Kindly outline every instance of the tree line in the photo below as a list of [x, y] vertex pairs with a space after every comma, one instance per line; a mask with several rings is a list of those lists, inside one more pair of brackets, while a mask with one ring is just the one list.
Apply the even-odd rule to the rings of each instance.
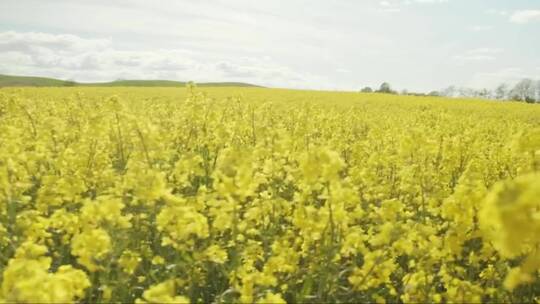
[[408, 92], [407, 90], [403, 90], [400, 92], [392, 89], [389, 83], [385, 82], [376, 90], [374, 90], [369, 87], [364, 87], [360, 92], [367, 93], [378, 93], [395, 94], [421, 96], [435, 96], [471, 98], [479, 98], [499, 100], [507, 100], [520, 101], [530, 103], [540, 103], [540, 80], [524, 79], [512, 86], [506, 83], [499, 85], [495, 90], [481, 89], [476, 89], [461, 87], [451, 86], [440, 91], [434, 91], [427, 93], [422, 93]]

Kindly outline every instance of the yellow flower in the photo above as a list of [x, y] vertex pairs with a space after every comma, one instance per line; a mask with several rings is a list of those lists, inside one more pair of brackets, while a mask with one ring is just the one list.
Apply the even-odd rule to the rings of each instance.
[[11, 260], [3, 274], [2, 289], [2, 295], [8, 302], [53, 303], [61, 303], [72, 302], [83, 297], [86, 289], [90, 286], [90, 282], [84, 272], [73, 268], [69, 265], [64, 265], [58, 268], [57, 272], [53, 273], [49, 272], [49, 266], [35, 260], [22, 258]]
[[122, 267], [123, 271], [129, 274], [133, 274], [141, 261], [142, 260], [139, 254], [130, 250], [125, 250], [120, 257], [118, 261], [119, 265]]
[[185, 244], [189, 244], [193, 242], [195, 238], [199, 238], [203, 239], [209, 237], [208, 225], [206, 217], [189, 206], [166, 206], [158, 215], [156, 220], [158, 229], [164, 232], [166, 236], [163, 239], [163, 245], [166, 245], [170, 243], [177, 248], [182, 248]]
[[81, 210], [80, 218], [83, 222], [85, 224], [93, 226], [98, 226], [105, 223], [118, 226], [120, 228], [130, 228], [131, 226], [130, 220], [131, 216], [122, 215], [122, 211], [125, 206], [120, 198], [115, 198], [108, 196], [100, 196], [93, 200], [86, 200]]
[[108, 302], [112, 298], [112, 294], [113, 290], [110, 286], [105, 285], [101, 285], [103, 286], [100, 286], [99, 291], [100, 289], [102, 293], [102, 297], [103, 302]]
[[152, 259], [151, 263], [155, 265], [161, 265], [165, 263], [165, 259], [163, 257], [159, 256], [154, 256]]
[[48, 251], [47, 247], [43, 245], [38, 244], [28, 241], [22, 243], [17, 249], [15, 254], [15, 258], [20, 259], [37, 259], [41, 257], [47, 253]]
[[533, 277], [528, 273], [523, 271], [520, 267], [510, 269], [503, 283], [505, 288], [511, 291], [519, 285], [527, 283], [531, 283], [533, 281]]
[[352, 286], [356, 289], [361, 291], [384, 284], [390, 283], [390, 276], [397, 267], [392, 258], [385, 257], [385, 253], [379, 250], [377, 251], [369, 252], [364, 255], [364, 262], [361, 268], [355, 268], [355, 269], [348, 279]]
[[142, 296], [142, 299], [137, 299], [136, 303], [182, 303], [189, 304], [190, 300], [183, 296], [177, 296], [175, 290], [176, 289], [174, 280], [169, 280], [152, 286], [151, 285], [149, 289], [145, 290]]
[[207, 259], [213, 262], [218, 264], [222, 264], [226, 262], [228, 258], [227, 252], [217, 245], [210, 245], [205, 251], [205, 255]]
[[540, 174], [530, 174], [522, 176], [510, 181], [501, 182], [495, 185], [492, 190], [486, 198], [480, 217], [481, 223], [487, 236], [492, 240], [500, 253], [506, 257], [513, 257], [525, 253], [532, 247], [537, 246], [540, 242], [540, 207]]
[[91, 272], [97, 271], [100, 267], [96, 263], [105, 257], [111, 250], [111, 241], [109, 236], [106, 231], [100, 228], [94, 228], [96, 229], [86, 230], [74, 236], [71, 243], [71, 251], [73, 255], [78, 257], [77, 261]]
[[286, 304], [286, 302], [278, 292], [277, 294], [270, 292], [266, 292], [265, 296], [259, 299], [256, 303], [261, 304], [270, 304], [268, 303], [277, 304]]

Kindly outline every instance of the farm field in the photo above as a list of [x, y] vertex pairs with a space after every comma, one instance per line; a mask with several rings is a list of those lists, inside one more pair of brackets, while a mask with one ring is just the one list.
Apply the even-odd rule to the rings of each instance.
[[393, 303], [451, 302], [464, 303], [540, 303], [540, 106], [522, 103], [371, 94], [255, 88], [134, 88], [79, 87], [73, 88], [0, 88], [0, 302], [262, 303], [388, 302]]

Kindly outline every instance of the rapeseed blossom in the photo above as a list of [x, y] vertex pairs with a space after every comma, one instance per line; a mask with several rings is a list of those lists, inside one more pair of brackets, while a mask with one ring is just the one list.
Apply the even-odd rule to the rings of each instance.
[[370, 94], [295, 91], [257, 88], [197, 88], [192, 84], [186, 89], [80, 88], [0, 89], [0, 302], [272, 303], [396, 302], [476, 303], [536, 302], [540, 293], [540, 109], [536, 105]]

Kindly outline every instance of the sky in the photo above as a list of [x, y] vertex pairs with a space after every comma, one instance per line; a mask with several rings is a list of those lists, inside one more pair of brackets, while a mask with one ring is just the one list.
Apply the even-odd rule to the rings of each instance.
[[275, 0], [269, 1], [235, 0], [0, 0], [0, 74], [53, 77], [84, 82], [123, 79], [163, 79], [200, 82], [215, 81], [240, 81], [273, 87], [331, 90], [358, 90], [365, 86], [377, 87], [383, 82], [389, 82], [394, 89], [426, 92], [454, 85], [476, 88], [493, 88], [502, 82], [514, 83], [523, 78], [540, 79], [540, 0]]

